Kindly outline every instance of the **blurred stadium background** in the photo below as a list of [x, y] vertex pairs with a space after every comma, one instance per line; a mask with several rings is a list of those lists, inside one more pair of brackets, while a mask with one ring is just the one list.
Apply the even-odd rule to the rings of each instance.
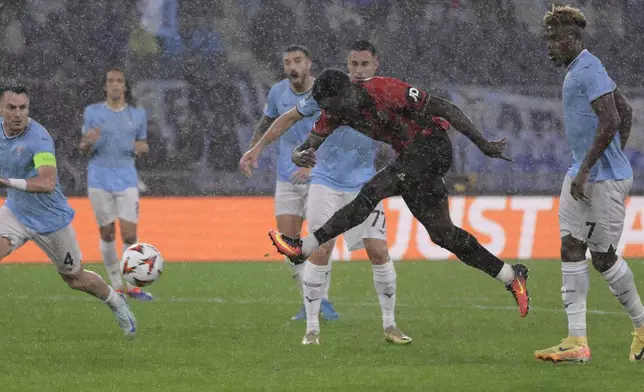
[[[119, 64], [136, 83], [135, 96], [148, 115], [149, 156], [138, 162], [142, 184], [140, 240], [157, 245], [168, 261], [280, 261], [265, 233], [274, 226], [272, 195], [275, 182], [275, 149], [264, 155], [254, 179], [246, 180], [238, 171], [238, 161], [248, 145], [271, 84], [281, 79], [281, 53], [289, 43], [308, 45], [314, 58], [314, 73], [330, 66], [345, 68], [345, 47], [357, 39], [370, 39], [380, 51], [380, 75], [396, 76], [454, 101], [468, 113], [489, 138], [507, 136], [514, 164], [485, 159], [472, 143], [454, 134], [455, 163], [449, 177], [453, 221], [473, 232], [488, 249], [506, 260], [521, 259], [531, 268], [531, 316], [519, 320], [510, 295], [491, 279], [457, 263], [423, 260], [447, 258], [451, 255], [433, 244], [398, 197], [386, 201], [390, 254], [398, 261], [398, 324], [415, 339], [411, 346], [393, 347], [383, 343], [369, 263], [335, 263], [330, 295], [342, 317], [338, 324], [323, 324], [321, 347], [300, 346], [304, 326], [288, 321], [302, 303], [283, 263], [173, 263], [150, 289], [157, 299], [151, 303], [132, 302], [141, 330], [135, 342], [120, 342], [120, 332], [100, 302], [70, 291], [48, 265], [9, 265], [13, 262], [47, 262], [43, 253], [30, 243], [3, 261], [0, 282], [1, 331], [0, 391], [323, 391], [543, 391], [620, 391], [632, 389], [642, 370], [627, 363], [631, 326], [619, 303], [612, 298], [601, 276], [594, 273], [589, 303], [594, 362], [585, 367], [552, 367], [534, 362], [532, 352], [560, 340], [566, 324], [560, 297], [561, 278], [559, 261], [557, 198], [570, 158], [563, 132], [560, 90], [564, 72], [551, 66], [540, 32], [540, 22], [550, 0], [0, 0], [0, 85], [19, 82], [31, 89], [32, 117], [46, 126], [56, 140], [60, 180], [76, 214], [74, 223], [85, 261], [100, 262], [98, 230], [86, 194], [86, 161], [77, 150], [84, 106], [102, 99], [99, 81], [107, 67]], [[628, 259], [641, 288], [644, 275], [644, 79], [641, 72], [644, 61], [644, 0], [581, 0], [567, 2], [581, 6], [589, 22], [586, 43], [600, 58], [634, 107], [634, 123], [627, 151], [636, 175], [626, 213], [623, 241], [618, 250]], [[365, 258], [365, 253], [349, 254], [340, 240], [332, 257], [342, 260]], [[105, 276], [105, 268], [100, 264], [89, 267]]]
[[[238, 160], [247, 147], [270, 85], [281, 78], [281, 50], [292, 42], [308, 45], [314, 58], [314, 72], [328, 66], [345, 67], [345, 46], [359, 38], [369, 39], [379, 48], [381, 61], [380, 74], [401, 78], [456, 101], [478, 123], [488, 137], [508, 136], [515, 165], [485, 159], [469, 141], [455, 136], [455, 163], [451, 176], [456, 184], [455, 193], [484, 194], [557, 195], [569, 160], [568, 146], [563, 137], [560, 96], [563, 74], [549, 63], [540, 34], [540, 19], [551, 1], [537, 0], [196, 0], [98, 0], [90, 2], [75, 0], [17, 0], [0, 3], [0, 75], [2, 82], [20, 81], [32, 89], [32, 116], [44, 124], [56, 138], [65, 192], [71, 196], [85, 194], [85, 162], [76, 149], [85, 104], [101, 99], [98, 80], [108, 65], [121, 65], [136, 83], [135, 96], [148, 113], [151, 154], [138, 165], [149, 196], [270, 195], [274, 186], [274, 149], [264, 156], [257, 178], [247, 181], [237, 172]], [[635, 120], [627, 154], [637, 173], [632, 194], [644, 193], [644, 124], [639, 115], [644, 107], [642, 68], [644, 49], [640, 36], [644, 22], [644, 2], [634, 0], [572, 1], [582, 7], [589, 21], [587, 43], [606, 66], [635, 109]]]

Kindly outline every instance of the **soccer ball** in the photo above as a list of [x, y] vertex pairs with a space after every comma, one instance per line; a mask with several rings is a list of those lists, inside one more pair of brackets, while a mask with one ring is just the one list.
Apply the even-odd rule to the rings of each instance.
[[120, 265], [121, 272], [126, 281], [136, 286], [141, 287], [149, 285], [156, 281], [162, 273], [164, 266], [164, 259], [158, 249], [151, 245], [146, 243], [138, 243], [131, 246], [123, 253]]

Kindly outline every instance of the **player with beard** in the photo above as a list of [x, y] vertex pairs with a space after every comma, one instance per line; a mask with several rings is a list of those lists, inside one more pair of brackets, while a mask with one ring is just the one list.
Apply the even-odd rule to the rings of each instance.
[[[376, 174], [374, 160], [380, 143], [347, 126], [339, 128], [318, 152], [319, 160], [312, 170], [307, 209], [308, 232], [316, 230], [338, 210], [355, 198], [361, 187]], [[413, 340], [396, 326], [395, 313], [397, 278], [395, 268], [388, 251], [384, 207], [380, 202], [366, 221], [343, 235], [349, 251], [365, 248], [372, 265], [373, 280], [381, 309], [382, 323], [385, 340], [397, 344], [408, 344]], [[320, 299], [327, 299], [332, 264], [330, 260], [335, 241], [329, 241], [309, 256], [308, 262], [302, 264], [302, 259], [294, 262], [304, 267], [303, 278], [307, 327], [302, 344], [319, 344], [320, 325], [319, 321]], [[277, 139], [296, 122], [319, 117], [320, 111], [315, 99], [310, 95], [298, 102], [297, 106], [279, 117], [256, 145], [244, 155], [240, 163], [242, 170], [248, 174], [264, 148]], [[347, 53], [347, 65], [352, 81], [366, 82], [375, 76], [379, 63], [376, 47], [368, 41], [358, 40], [349, 47]]]
[[[277, 181], [275, 193], [275, 212], [278, 229], [294, 237], [299, 237], [306, 214], [307, 199], [309, 191], [311, 168], [298, 168], [291, 160], [292, 151], [305, 140], [314, 124], [315, 118], [311, 117], [290, 126], [279, 140], [279, 146], [277, 170]], [[278, 117], [294, 108], [298, 102], [308, 95], [314, 82], [314, 78], [310, 72], [312, 64], [309, 50], [301, 45], [291, 45], [284, 50], [283, 57], [283, 65], [286, 78], [272, 86], [269, 92], [263, 115], [259, 122], [256, 126], [250, 147], [254, 147]], [[328, 300], [328, 293], [320, 304], [323, 315], [328, 320], [334, 320], [338, 318], [338, 314]], [[302, 293], [302, 273], [303, 265], [295, 265], [286, 259], [291, 266], [293, 275], [300, 293]], [[306, 318], [303, 305], [299, 311], [292, 319], [297, 320]]]

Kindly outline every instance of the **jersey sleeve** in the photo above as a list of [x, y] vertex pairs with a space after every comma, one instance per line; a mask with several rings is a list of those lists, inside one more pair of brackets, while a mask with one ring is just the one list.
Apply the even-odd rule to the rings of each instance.
[[327, 115], [326, 111], [322, 111], [315, 123], [313, 128], [310, 133], [319, 137], [325, 138], [331, 134], [339, 126]]
[[135, 136], [137, 141], [145, 141], [147, 138], [147, 117], [146, 113], [144, 109], [140, 109], [141, 116], [140, 118], [140, 122], [137, 128], [136, 132], [136, 136]]
[[277, 96], [276, 85], [274, 85], [269, 91], [268, 97], [264, 107], [263, 113], [265, 117], [271, 118], [275, 118], [279, 117], [277, 102]]
[[51, 166], [56, 167], [55, 150], [53, 139], [51, 137], [48, 133], [43, 133], [43, 134], [35, 136], [31, 144], [31, 151], [33, 155], [33, 160], [35, 168], [37, 169], [42, 166]]
[[296, 104], [296, 108], [300, 115], [304, 117], [310, 117], [314, 116], [320, 112], [320, 108], [314, 98], [313, 100], [312, 94], [309, 94], [308, 96], [302, 99]]
[[420, 111], [423, 107], [430, 96], [428, 93], [401, 80], [392, 78], [383, 78], [382, 81], [378, 87], [378, 93], [383, 99], [389, 105], [399, 109], [410, 109], [416, 111]]
[[582, 90], [586, 95], [589, 101], [592, 102], [602, 96], [612, 92], [616, 89], [616, 83], [610, 78], [602, 64], [597, 62], [580, 69], [578, 75], [578, 81]]

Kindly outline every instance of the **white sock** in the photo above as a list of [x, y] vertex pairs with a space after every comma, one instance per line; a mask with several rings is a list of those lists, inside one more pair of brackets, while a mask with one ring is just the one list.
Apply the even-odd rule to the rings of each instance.
[[114, 241], [108, 242], [101, 239], [100, 243], [100, 247], [103, 259], [104, 264], [112, 287], [116, 290], [123, 290], [123, 283], [120, 270], [119, 262], [119, 258], [117, 254], [115, 243]]
[[506, 263], [504, 263], [504, 265], [499, 273], [495, 278], [502, 282], [506, 286], [511, 284], [515, 277], [515, 274], [513, 269], [511, 265]]
[[310, 255], [314, 250], [318, 248], [320, 244], [316, 238], [313, 234], [307, 236], [302, 239], [302, 253], [305, 255]]
[[562, 262], [562, 287], [561, 289], [563, 302], [568, 319], [568, 324], [569, 336], [586, 337], [586, 323], [587, 301], [590, 283], [589, 280], [589, 269], [588, 260], [580, 262]]
[[325, 281], [326, 271], [327, 266], [317, 266], [307, 261], [305, 264], [303, 276], [303, 282], [304, 300], [307, 318], [307, 332], [320, 331], [319, 320], [320, 305], [322, 292]]
[[[121, 255], [131, 246], [134, 244], [125, 243], [125, 241], [122, 245], [122, 251]], [[133, 285], [126, 281], [127, 291], [131, 291], [135, 289], [137, 287]]]
[[295, 281], [297, 289], [300, 294], [301, 298], [303, 298], [302, 277], [304, 269], [305, 263], [295, 265], [291, 263], [289, 258], [285, 256], [285, 260], [287, 264], [291, 267], [292, 272], [292, 276]]
[[329, 297], [330, 284], [331, 280], [332, 261], [330, 259], [326, 267], [325, 277], [325, 281], [322, 292], [322, 299], [328, 301]]
[[619, 257], [616, 263], [608, 270], [602, 273], [609, 285], [610, 290], [627, 311], [635, 327], [638, 328], [644, 326], [644, 308], [634, 282], [634, 276], [631, 269], [623, 258]]
[[374, 285], [380, 305], [382, 314], [383, 328], [396, 327], [395, 320], [396, 288], [396, 279], [397, 277], [393, 262], [390, 259], [388, 262], [382, 265], [372, 265]]
[[108, 296], [104, 301], [104, 303], [105, 303], [111, 307], [116, 307], [119, 303], [119, 298], [113, 288], [110, 287], [110, 292]]

